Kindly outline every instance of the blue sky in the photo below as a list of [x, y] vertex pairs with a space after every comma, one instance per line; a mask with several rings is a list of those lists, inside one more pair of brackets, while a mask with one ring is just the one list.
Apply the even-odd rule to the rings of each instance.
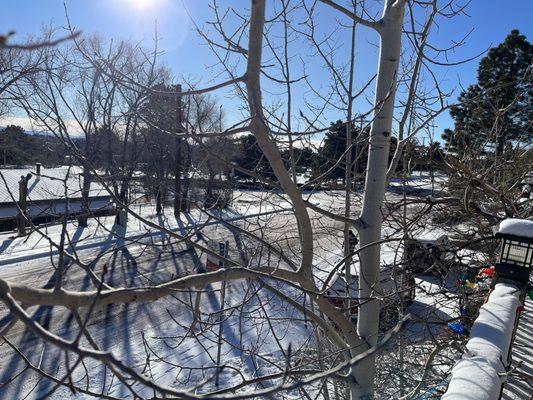
[[[213, 74], [207, 69], [214, 64], [214, 56], [194, 31], [189, 15], [200, 25], [211, 18], [212, 14], [207, 1], [199, 0], [67, 0], [67, 5], [72, 23], [86, 34], [97, 32], [106, 37], [139, 41], [144, 40], [148, 46], [154, 34], [155, 19], [157, 20], [158, 32], [161, 38], [160, 46], [164, 51], [163, 59], [176, 75], [184, 75], [200, 79]], [[450, 55], [450, 62], [473, 56], [502, 41], [511, 29], [517, 28], [531, 40], [533, 31], [531, 20], [533, 13], [533, 0], [473, 0], [467, 9], [468, 16], [462, 16], [453, 20], [441, 20], [433, 35], [433, 43], [445, 47], [453, 40], [457, 40], [473, 29], [465, 45]], [[21, 39], [27, 35], [38, 31], [43, 26], [65, 27], [65, 15], [62, 0], [2, 0], [3, 31], [15, 30]], [[365, 80], [365, 76], [370, 76], [375, 69], [375, 35], [361, 27], [358, 32], [359, 45], [357, 66], [361, 85]], [[451, 89], [467, 85], [475, 81], [478, 60], [450, 68], [438, 68], [436, 72], [446, 88]], [[324, 18], [322, 28], [326, 31], [347, 20], [325, 8], [321, 12]], [[248, 0], [221, 0], [225, 5], [230, 4], [237, 9], [247, 7]], [[325, 72], [319, 66], [311, 66], [308, 72], [319, 82]], [[437, 120], [437, 132], [451, 125], [450, 117], [446, 115]], [[223, 104], [232, 104], [232, 93], [219, 93]], [[294, 96], [302, 98], [295, 103], [298, 107], [309, 93], [303, 88]], [[299, 46], [292, 50], [296, 55], [307, 50]], [[334, 120], [337, 116], [333, 112], [327, 115]]]

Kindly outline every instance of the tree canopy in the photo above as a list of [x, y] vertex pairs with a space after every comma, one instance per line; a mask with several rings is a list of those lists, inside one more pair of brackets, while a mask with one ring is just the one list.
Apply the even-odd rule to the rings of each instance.
[[[323, 146], [315, 160], [313, 167], [313, 175], [318, 176], [330, 170], [327, 177], [330, 180], [345, 179], [346, 164], [345, 159], [345, 154], [347, 150], [346, 129], [348, 125], [344, 122], [339, 120], [331, 124], [329, 131], [326, 133]], [[364, 148], [364, 141], [360, 140], [360, 130], [352, 123], [351, 131], [352, 141], [352, 160], [356, 160], [352, 167], [353, 172], [364, 172], [367, 156], [366, 148]], [[362, 150], [365, 154], [360, 154]], [[341, 162], [336, 162], [341, 159]]]
[[[249, 171], [252, 171], [270, 179], [275, 179], [275, 176], [270, 165], [265, 157], [264, 153], [259, 146], [254, 135], [248, 134], [240, 138], [240, 149], [239, 154], [234, 160], [237, 165]], [[235, 173], [237, 177], [247, 179], [248, 175], [236, 169]], [[255, 178], [253, 178], [254, 182]]]
[[518, 30], [513, 30], [501, 44], [489, 50], [488, 54], [481, 60], [478, 69], [478, 82], [470, 86], [460, 94], [459, 99], [460, 104], [451, 108], [451, 115], [454, 121], [454, 130], [446, 129], [442, 136], [446, 143], [447, 150], [462, 155], [469, 153], [474, 154], [482, 153], [486, 154], [501, 155], [505, 149], [521, 144], [531, 143], [532, 133], [531, 121], [533, 114], [533, 89], [531, 71], [531, 67], [533, 60], [533, 47]]
[[0, 165], [25, 165], [40, 162], [47, 165], [58, 164], [64, 162], [65, 148], [59, 144], [58, 140], [53, 137], [37, 134], [28, 134], [22, 127], [14, 125], [9, 125], [0, 130]]

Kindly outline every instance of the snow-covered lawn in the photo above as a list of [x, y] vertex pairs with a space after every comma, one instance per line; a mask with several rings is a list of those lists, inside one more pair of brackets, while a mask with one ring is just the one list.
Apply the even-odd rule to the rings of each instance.
[[[259, 284], [248, 281], [236, 281], [226, 285], [223, 308], [221, 302], [221, 284], [207, 286], [200, 294], [200, 316], [192, 312], [197, 293], [193, 291], [180, 292], [152, 303], [135, 303], [98, 309], [93, 314], [88, 328], [95, 341], [128, 363], [152, 377], [160, 384], [172, 386], [190, 386], [212, 376], [218, 348], [217, 331], [210, 328], [222, 318], [224, 339], [221, 345], [221, 360], [227, 367], [221, 373], [220, 388], [228, 387], [260, 375], [282, 373], [290, 344], [293, 365], [302, 360], [319, 362], [312, 326], [291, 306], [259, 288]], [[99, 275], [105, 262], [109, 271], [105, 281], [114, 286], [147, 286], [195, 272], [205, 261], [205, 256], [183, 243], [173, 243], [163, 234], [130, 217], [126, 228], [114, 227], [114, 217], [103, 217], [83, 229], [69, 222], [68, 235], [72, 243], [68, 251], [76, 251], [81, 260], [88, 261], [99, 258], [94, 271]], [[455, 276], [444, 280], [429, 276], [417, 276], [416, 301], [403, 312], [412, 312], [416, 318], [401, 335], [408, 365], [420, 365], [431, 350], [431, 339], [445, 328], [444, 322], [457, 316], [457, 302], [451, 294], [455, 289]], [[291, 209], [285, 197], [262, 191], [235, 191], [232, 210], [227, 210], [218, 216], [289, 251], [298, 251], [297, 226], [290, 213], [277, 211]], [[25, 238], [11, 238], [9, 234], [0, 234], [0, 277], [34, 287], [51, 287], [53, 268], [51, 261], [58, 258], [42, 235], [35, 232]], [[152, 205], [133, 206], [135, 212], [182, 235], [201, 227], [201, 233], [190, 238], [205, 245], [209, 239], [230, 241], [230, 258], [247, 257], [251, 266], [260, 261], [264, 253], [250, 246], [245, 236], [231, 230], [212, 216], [194, 209], [177, 221], [169, 207], [163, 216], [157, 216]], [[24, 368], [23, 360], [5, 344], [0, 349], [0, 382], [13, 381], [8, 385], [0, 386], [0, 398], [19, 398], [21, 393], [37, 399], [55, 385]], [[342, 224], [312, 214], [315, 230], [315, 268], [326, 275], [342, 258]], [[61, 378], [66, 370], [64, 356], [49, 344], [44, 343], [18, 323], [6, 336], [44, 370]], [[71, 313], [61, 308], [33, 307], [27, 311], [41, 325], [66, 338], [73, 338], [79, 328]], [[90, 390], [100, 391], [105, 384], [105, 394], [119, 397], [129, 395], [126, 386], [113, 377], [103, 365], [86, 360]], [[343, 212], [343, 192], [316, 192], [309, 195], [309, 200], [325, 209]], [[65, 288], [80, 290], [93, 289], [92, 284], [82, 269], [70, 263]], [[401, 258], [401, 247], [396, 241], [382, 245], [383, 264], [391, 264]], [[43, 228], [43, 233], [58, 241], [62, 227], [56, 225]], [[67, 388], [56, 390], [53, 398], [87, 398], [82, 394], [73, 396]], [[294, 289], [283, 288], [285, 293], [301, 304], [305, 303], [302, 294]], [[84, 386], [87, 378], [85, 368], [79, 366], [73, 376]], [[430, 239], [443, 233], [428, 226], [420, 235]], [[383, 362], [396, 353], [396, 341], [379, 358]], [[3, 307], [0, 311], [0, 330], [11, 320]], [[394, 234], [397, 228], [393, 223], [386, 225], [384, 235]], [[135, 386], [145, 396], [151, 395], [147, 389]], [[412, 367], [411, 376], [420, 376], [421, 372]], [[400, 196], [390, 191], [388, 198], [394, 200]], [[355, 214], [360, 201], [356, 197], [353, 208]], [[326, 363], [333, 363], [335, 358], [323, 357]], [[89, 348], [89, 342], [83, 338], [83, 344]], [[212, 379], [207, 386], [213, 389]]]

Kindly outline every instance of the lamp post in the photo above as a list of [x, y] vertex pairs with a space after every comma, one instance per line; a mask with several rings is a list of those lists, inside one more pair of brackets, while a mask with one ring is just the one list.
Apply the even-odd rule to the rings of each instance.
[[518, 219], [508, 219], [501, 222], [498, 233], [495, 236], [501, 240], [501, 249], [499, 261], [495, 266], [495, 270], [499, 278], [511, 280], [523, 285], [527, 285], [529, 281], [531, 271], [533, 267], [533, 221]]

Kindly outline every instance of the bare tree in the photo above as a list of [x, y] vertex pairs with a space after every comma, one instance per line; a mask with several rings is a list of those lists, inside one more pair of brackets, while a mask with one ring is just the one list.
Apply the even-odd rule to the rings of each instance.
[[[447, 107], [445, 94], [430, 80], [438, 95], [423, 91], [424, 78], [432, 73], [426, 66], [429, 33], [437, 15], [448, 18], [463, 11], [447, 3], [439, 9], [436, 1], [385, 0], [380, 14], [363, 2], [351, 2], [349, 8], [328, 0], [301, 2], [282, 0], [277, 8], [268, 9], [266, 0], [252, 0], [249, 12], [231, 8], [225, 12], [213, 1], [213, 20], [209, 26], [217, 36], [197, 28], [213, 51], [225, 80], [205, 88], [184, 87], [179, 96], [186, 105], [182, 126], [176, 123], [175, 105], [150, 113], [155, 99], [176, 99], [176, 93], [169, 89], [157, 65], [157, 48], [149, 56], [141, 50], [137, 59], [121, 45], [106, 52], [100, 43], [76, 41], [73, 61], [63, 48], [42, 48], [46, 72], [28, 80], [34, 93], [21, 91], [17, 101], [44, 128], [59, 136], [85, 170], [89, 184], [92, 179], [108, 191], [117, 206], [146, 229], [140, 238], [111, 234], [120, 244], [86, 260], [65, 248], [76, 248], [63, 227], [59, 240], [34, 226], [60, 255], [74, 260], [89, 277], [93, 288], [61, 289], [78, 275], [61, 267], [53, 290], [0, 279], [0, 297], [13, 321], [19, 321], [28, 331], [68, 355], [60, 376], [33, 364], [11, 339], [5, 340], [30, 368], [53, 383], [48, 395], [62, 386], [89, 396], [115, 398], [111, 391], [94, 389], [90, 365], [103, 365], [131, 397], [210, 398], [252, 398], [287, 393], [304, 397], [370, 399], [385, 387], [375, 377], [385, 371], [406, 381], [405, 368], [377, 370], [377, 355], [405, 325], [403, 295], [414, 290], [412, 283], [388, 291], [381, 287], [382, 245], [394, 243], [393, 276], [399, 275], [400, 244], [416, 225], [427, 221], [428, 208], [411, 207], [413, 218], [407, 218], [409, 200], [404, 194], [396, 205], [385, 202], [385, 192], [410, 141]], [[184, 227], [180, 218], [174, 226], [160, 217], [155, 219], [134, 208], [125, 195], [132, 175], [141, 166], [138, 146], [142, 146], [147, 175], [154, 180], [157, 214], [164, 211], [165, 190], [180, 154], [174, 145], [176, 139], [197, 147], [211, 184], [219, 170], [239, 169], [272, 190], [238, 194], [258, 209], [251, 215], [234, 216], [199, 205], [197, 219]], [[305, 192], [299, 185], [295, 157], [297, 144], [328, 129], [323, 120], [334, 98], [346, 98], [337, 108], [346, 124], [347, 151], [334, 164], [346, 164], [346, 187], [340, 199], [318, 192]], [[100, 310], [118, 306], [125, 316], [127, 307], [149, 307], [150, 317], [162, 309], [168, 310], [163, 332], [141, 341], [146, 354], [144, 365], [135, 367], [104, 349], [90, 324]], [[316, 92], [316, 103], [297, 113], [294, 109], [295, 84], [313, 86], [304, 65], [297, 66], [291, 55], [292, 42], [297, 35], [311, 45], [331, 76], [333, 97]], [[346, 59], [332, 64], [327, 44], [318, 40], [313, 30], [321, 17], [317, 10], [329, 7], [349, 23]], [[358, 217], [351, 217], [358, 202], [353, 194], [351, 126], [358, 117], [370, 129], [365, 184]], [[232, 164], [227, 152], [235, 135], [251, 131], [274, 175], [269, 176]], [[356, 29], [371, 29], [379, 38], [379, 62], [375, 78], [366, 79], [356, 90]], [[61, 308], [77, 322], [73, 340], [35, 322], [26, 309], [37, 305]], [[216, 102], [204, 94], [226, 88], [241, 102], [242, 120], [225, 129]], [[109, 152], [103, 176], [93, 153], [102, 131], [117, 136], [123, 148], [119, 164]], [[396, 326], [380, 339], [380, 308], [396, 298], [402, 299]], [[428, 363], [418, 363], [405, 399], [416, 395], [424, 385], [436, 353], [423, 348]], [[121, 253], [142, 280], [115, 281], [117, 259]], [[239, 353], [240, 360], [249, 359], [251, 375], [220, 359], [223, 345]], [[319, 277], [320, 261], [327, 250], [344, 241], [343, 254]], [[199, 348], [209, 365], [196, 366], [182, 362], [178, 356], [192, 348]], [[369, 109], [354, 113], [356, 98], [368, 94], [375, 80], [374, 99]], [[140, 264], [145, 256], [168, 257], [173, 261], [157, 263], [157, 270], [144, 271]], [[342, 267], [346, 273], [343, 295], [334, 296], [332, 285]], [[81, 149], [73, 139], [70, 118], [86, 137]], [[351, 288], [351, 265], [359, 262], [358, 288]], [[290, 27], [297, 14], [306, 21], [304, 33]], [[168, 374], [160, 374], [154, 363], [177, 372], [169, 385]], [[214, 307], [215, 292], [238, 292], [238, 299], [221, 296]], [[178, 266], [176, 253], [191, 252], [191, 259]], [[399, 142], [390, 161], [391, 136], [396, 130]], [[302, 340], [286, 341], [293, 329], [302, 330]], [[352, 246], [350, 228], [358, 230], [360, 247]], [[224, 333], [226, 321], [234, 321], [238, 334]], [[265, 93], [281, 86], [280, 98], [269, 99]], [[214, 240], [232, 248], [223, 252], [209, 244]], [[260, 350], [267, 343], [277, 349], [266, 357]], [[236, 377], [220, 388], [220, 374]], [[205, 255], [212, 271], [199, 273]], [[436, 352], [449, 348], [435, 339]], [[257, 333], [251, 340], [245, 333], [251, 326]], [[82, 368], [87, 370], [81, 381], [74, 379]], [[4, 337], [16, 322], [1, 328]], [[163, 236], [162, 242], [152, 236], [152, 230]], [[408, 89], [398, 96], [398, 84]], [[129, 251], [140, 245], [138, 257]], [[288, 147], [288, 160], [282, 157]]]

